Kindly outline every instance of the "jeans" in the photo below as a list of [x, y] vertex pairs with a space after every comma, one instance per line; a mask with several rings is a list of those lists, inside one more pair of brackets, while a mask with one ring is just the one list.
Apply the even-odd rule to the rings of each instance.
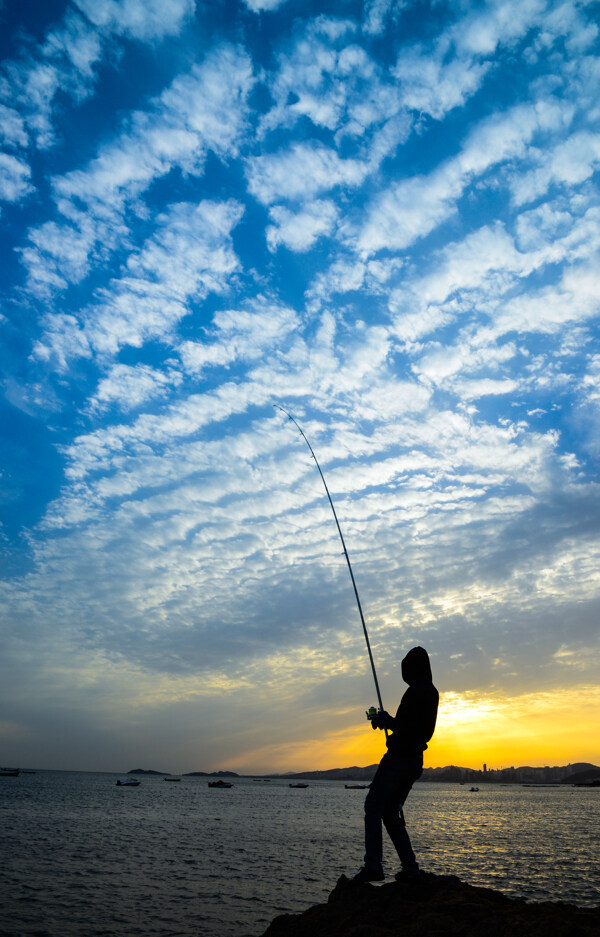
[[402, 807], [414, 782], [421, 776], [423, 768], [421, 755], [390, 760], [389, 755], [385, 754], [378, 768], [365, 801], [365, 866], [369, 868], [380, 868], [382, 864], [383, 847], [382, 840], [382, 821], [397, 852], [404, 870], [410, 873], [419, 869], [406, 827]]

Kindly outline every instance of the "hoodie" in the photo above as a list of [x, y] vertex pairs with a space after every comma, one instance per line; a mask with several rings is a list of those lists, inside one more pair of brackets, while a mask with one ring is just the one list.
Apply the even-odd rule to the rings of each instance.
[[439, 695], [432, 681], [432, 675], [429, 657], [425, 649], [417, 646], [411, 649], [402, 662], [402, 676], [408, 687], [402, 698], [395, 717], [388, 716], [384, 726], [393, 733], [387, 738], [387, 746], [390, 757], [403, 757], [419, 755], [427, 748], [427, 743], [433, 735], [436, 723]]

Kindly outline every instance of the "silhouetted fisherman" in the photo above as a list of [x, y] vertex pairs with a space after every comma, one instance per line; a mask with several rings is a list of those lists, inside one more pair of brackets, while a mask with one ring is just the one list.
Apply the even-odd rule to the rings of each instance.
[[400, 858], [402, 868], [395, 876], [398, 881], [408, 881], [418, 876], [419, 868], [405, 824], [403, 806], [413, 784], [423, 772], [423, 753], [435, 729], [439, 695], [432, 681], [432, 672], [427, 651], [421, 647], [413, 647], [402, 661], [402, 677], [408, 685], [394, 718], [384, 711], [376, 713], [372, 718], [373, 728], [388, 729], [393, 733], [387, 739], [387, 751], [382, 758], [365, 801], [365, 849], [364, 866], [352, 880], [355, 884], [370, 881], [382, 881], [385, 877], [382, 866], [382, 821]]

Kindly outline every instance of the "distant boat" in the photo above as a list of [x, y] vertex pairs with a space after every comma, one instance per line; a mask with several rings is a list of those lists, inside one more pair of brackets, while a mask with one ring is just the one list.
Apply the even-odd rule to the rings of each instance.
[[130, 778], [132, 779], [128, 779], [122, 780], [120, 779], [116, 781], [116, 786], [136, 787], [140, 785], [141, 781], [136, 779]]
[[19, 776], [20, 770], [18, 769], [2, 769], [0, 772], [0, 777], [15, 777]]
[[208, 787], [215, 788], [230, 788], [234, 785], [230, 782], [226, 782], [221, 779], [217, 780], [208, 782]]
[[370, 786], [368, 785], [362, 785], [358, 784], [354, 785], [349, 784], [345, 784], [345, 789], [366, 789]]
[[289, 786], [291, 788], [307, 788], [310, 786], [306, 783], [298, 783], [294, 784], [290, 783]]
[[182, 780], [181, 779], [180, 777], [164, 777], [164, 781], [174, 782], [178, 782]]

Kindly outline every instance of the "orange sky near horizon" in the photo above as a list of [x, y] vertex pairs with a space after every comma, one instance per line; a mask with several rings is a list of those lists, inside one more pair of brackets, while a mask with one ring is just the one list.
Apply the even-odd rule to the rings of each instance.
[[[583, 762], [600, 764], [600, 686], [584, 686], [579, 688], [496, 699], [451, 693], [441, 694], [439, 716], [435, 734], [424, 757], [425, 766], [442, 767], [450, 764], [480, 769], [485, 762], [488, 768], [555, 765]], [[372, 731], [366, 723], [341, 733], [332, 733], [295, 743], [272, 744], [243, 754], [229, 761], [225, 768], [242, 773], [294, 772], [369, 765], [379, 761], [385, 750], [384, 733]]]

